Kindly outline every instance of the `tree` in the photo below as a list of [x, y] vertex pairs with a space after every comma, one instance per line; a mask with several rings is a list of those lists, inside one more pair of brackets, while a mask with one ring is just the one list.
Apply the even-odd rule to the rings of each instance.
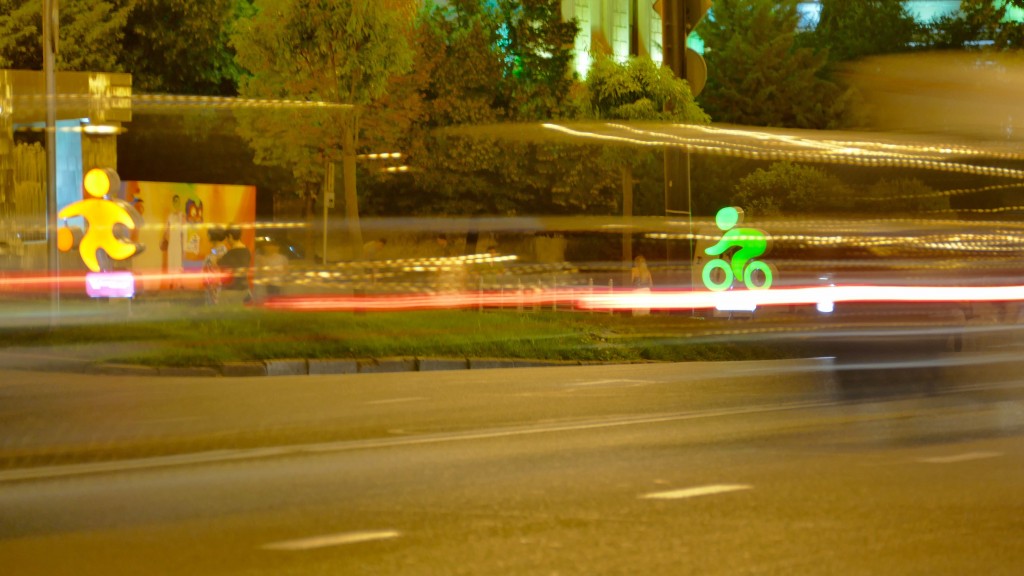
[[905, 52], [911, 49], [913, 40], [919, 35], [919, 28], [913, 16], [905, 7], [903, 0], [861, 0], [854, 2], [847, 0], [821, 0], [820, 19], [814, 31], [809, 34], [812, 46], [822, 50], [827, 49], [830, 61], [845, 61], [871, 55]]
[[665, 120], [706, 125], [711, 120], [696, 103], [687, 83], [677, 78], [667, 66], [658, 66], [648, 57], [633, 57], [621, 65], [608, 56], [601, 56], [595, 60], [587, 76], [582, 96], [586, 101], [589, 114], [599, 118], [611, 118], [631, 120]]
[[[422, 123], [412, 127], [417, 136], [409, 139], [409, 163], [416, 169], [399, 181], [383, 182], [363, 207], [374, 214], [570, 214], [585, 210], [597, 213], [616, 213], [621, 192], [621, 165], [654, 166], [651, 150], [608, 149], [601, 146], [519, 142], [489, 138], [486, 126], [480, 129], [480, 135], [452, 134], [442, 129], [448, 126], [548, 117], [567, 114], [573, 103], [583, 102], [588, 115], [593, 108], [585, 85], [572, 81], [567, 89], [577, 91], [574, 98], [563, 97], [556, 107], [547, 99], [567, 88], [558, 87], [529, 92], [538, 75], [525, 73], [527, 68], [549, 70], [549, 78], [571, 78], [567, 45], [560, 46], [564, 59], [547, 59], [553, 49], [508, 33], [508, 21], [522, 17], [520, 8], [502, 12], [479, 0], [452, 0], [442, 5], [428, 5], [421, 14], [416, 70], [427, 78], [422, 91], [425, 114]], [[686, 84], [648, 60], [621, 67], [611, 62], [609, 71], [629, 79], [635, 90], [615, 106], [647, 118], [661, 118], [705, 123], [708, 119], [695, 104]], [[646, 181], [637, 185], [636, 201], [660, 200], [664, 192], [660, 180], [661, 170], [651, 168], [637, 175], [656, 174], [656, 191], [646, 196]], [[537, 99], [533, 104], [512, 109], [509, 95], [511, 91]], [[540, 18], [531, 29], [536, 30], [560, 21]], [[627, 107], [645, 98], [651, 103]]]
[[[417, 28], [415, 74], [425, 77], [421, 87], [423, 114], [412, 126], [404, 146], [414, 170], [407, 176], [379, 182], [374, 195], [363, 207], [377, 214], [510, 214], [526, 212], [561, 213], [569, 206], [600, 206], [608, 202], [604, 185], [590, 182], [601, 167], [593, 147], [554, 147], [495, 140], [483, 134], [479, 136], [455, 136], [445, 133], [445, 127], [469, 124], [488, 124], [509, 119], [533, 119], [560, 112], [561, 102], [553, 95], [565, 89], [559, 86], [536, 86], [558, 70], [557, 78], [562, 78], [570, 60], [566, 46], [552, 47], [537, 39], [551, 37], [543, 29], [565, 27], [550, 11], [557, 3], [535, 2], [524, 5], [474, 0], [451, 0], [437, 4], [428, 3], [420, 14]], [[554, 148], [567, 157], [572, 170], [558, 169], [551, 161]], [[530, 22], [534, 23], [526, 33], [509, 33]]]
[[857, 211], [883, 213], [890, 215], [912, 215], [919, 218], [922, 213], [945, 211], [950, 210], [950, 201], [948, 195], [936, 191], [919, 180], [912, 178], [902, 178], [890, 180], [884, 179], [878, 181], [869, 188], [865, 197], [855, 199]]
[[391, 199], [380, 196], [374, 199], [374, 210], [383, 214], [503, 215], [542, 214], [554, 215], [587, 213], [596, 214], [614, 214], [619, 183], [618, 161], [609, 160], [607, 147], [595, 145], [526, 142], [489, 137], [486, 126], [480, 128], [480, 134], [453, 134], [443, 130], [434, 131], [429, 144], [432, 154], [422, 159], [414, 183], [421, 193], [411, 194], [408, 189], [397, 192]]
[[1008, 9], [1012, 7], [1018, 10], [1024, 9], [1024, 0], [961, 0], [959, 10], [953, 14], [939, 18], [928, 27], [926, 44], [934, 48], [959, 49], [971, 47], [979, 42], [990, 43], [992, 48], [1000, 50], [1024, 48], [1024, 24], [1008, 18]]
[[784, 162], [773, 163], [768, 169], [758, 169], [740, 180], [735, 186], [732, 202], [752, 214], [760, 217], [767, 216], [838, 212], [853, 207], [853, 190], [836, 177], [818, 168]]
[[705, 41], [708, 69], [713, 70], [701, 98], [703, 107], [715, 121], [743, 124], [803, 128], [831, 128], [843, 126], [853, 122], [851, 109], [852, 93], [823, 77], [827, 57], [826, 53], [796, 46], [797, 26], [799, 19], [795, 0], [716, 0], [712, 19], [702, 25], [701, 34]]
[[758, 216], [836, 213], [853, 209], [859, 213], [893, 216], [918, 216], [922, 213], [950, 210], [949, 196], [933, 189], [918, 179], [912, 178], [881, 179], [869, 185], [865, 183], [852, 186], [843, 180], [821, 168], [784, 162], [771, 163], [767, 169], [759, 168], [742, 178], [733, 189], [732, 203]]
[[422, 13], [419, 25], [421, 45], [416, 67], [428, 71], [428, 79], [422, 90], [427, 109], [426, 125], [432, 128], [467, 123], [486, 123], [496, 121], [502, 114], [500, 107], [503, 62], [498, 47], [499, 14], [480, 0], [453, 0], [445, 5], [430, 5]]
[[532, 120], [557, 117], [573, 83], [573, 43], [580, 29], [575, 19], [564, 21], [561, 16], [561, 0], [498, 0], [497, 4], [501, 17], [501, 31], [508, 39], [499, 45], [503, 48], [505, 105], [509, 119]]
[[361, 236], [358, 226], [358, 200], [355, 188], [355, 155], [359, 134], [359, 116], [362, 108], [384, 94], [392, 77], [406, 72], [411, 67], [411, 53], [406, 40], [405, 21], [401, 13], [376, 0], [256, 0], [254, 14], [240, 19], [231, 38], [239, 65], [250, 74], [242, 78], [239, 91], [243, 96], [257, 98], [288, 98], [348, 106], [318, 106], [306, 109], [285, 107], [272, 113], [241, 112], [240, 119], [243, 134], [254, 148], [256, 163], [287, 166], [302, 186], [310, 219], [317, 189], [324, 184], [327, 164], [343, 160], [345, 208], [354, 251], [357, 257], [361, 249]]
[[[128, 14], [133, 0], [63, 0], [59, 12], [59, 48], [56, 58], [56, 67], [61, 70], [78, 71], [121, 71], [121, 43]], [[0, 68], [41, 70], [43, 66], [42, 57], [42, 0], [0, 0]]]
[[[228, 44], [228, 34], [232, 22], [251, 8], [249, 0], [61, 0], [59, 8], [59, 48], [56, 61], [58, 69], [76, 71], [124, 71], [132, 74], [134, 90], [141, 92], [163, 92], [183, 94], [233, 95], [237, 93], [237, 79], [239, 72]], [[42, 0], [0, 0], [0, 68], [42, 69], [41, 31]]]
[[232, 96], [237, 94], [240, 72], [229, 44], [229, 32], [235, 20], [251, 13], [250, 0], [133, 0], [134, 4], [128, 16], [125, 28], [121, 61], [125, 69], [133, 74], [133, 87], [140, 92]]

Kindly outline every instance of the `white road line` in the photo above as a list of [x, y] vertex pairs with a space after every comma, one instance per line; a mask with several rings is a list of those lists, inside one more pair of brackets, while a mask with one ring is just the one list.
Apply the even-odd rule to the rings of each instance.
[[597, 386], [613, 384], [628, 384], [632, 385], [647, 384], [655, 382], [651, 380], [623, 379], [606, 379], [604, 380], [599, 380], [580, 382], [568, 383], [567, 386]]
[[400, 536], [399, 532], [392, 530], [382, 531], [352, 532], [312, 537], [266, 544], [260, 548], [270, 550], [299, 551], [366, 542], [396, 538]]
[[199, 417], [190, 416], [188, 417], [171, 417], [165, 418], [143, 419], [136, 420], [135, 422], [139, 424], [147, 424], [162, 423], [179, 422], [200, 420]]
[[386, 399], [384, 400], [370, 401], [363, 403], [366, 405], [377, 405], [399, 403], [409, 402], [422, 400], [426, 399], [423, 397], [401, 397], [403, 398]]
[[715, 494], [752, 489], [754, 486], [739, 484], [717, 484], [669, 491], [649, 493], [640, 497], [643, 499], [682, 499]]
[[567, 422], [539, 423], [501, 428], [396, 438], [379, 438], [247, 449], [222, 450], [129, 460], [37, 467], [7, 470], [0, 470], [0, 482], [48, 479], [82, 474], [119, 472], [210, 463], [222, 463], [259, 458], [346, 452], [356, 450], [407, 447], [445, 443], [495, 439], [563, 432], [568, 432], [705, 419], [761, 413], [773, 413], [840, 404], [835, 401], [797, 401], [788, 403], [700, 412], [619, 417]]
[[940, 457], [921, 458], [917, 459], [920, 462], [926, 463], [941, 464], [954, 463], [999, 457], [1004, 454], [997, 452], [972, 452], [962, 454]]

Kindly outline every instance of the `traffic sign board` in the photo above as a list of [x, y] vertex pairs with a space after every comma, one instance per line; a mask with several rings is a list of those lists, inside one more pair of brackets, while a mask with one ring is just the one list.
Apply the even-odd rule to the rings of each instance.
[[707, 67], [700, 55], [686, 46], [686, 38], [702, 19], [712, 6], [712, 0], [659, 0], [653, 7], [662, 16], [664, 61], [679, 77], [687, 80], [694, 95], [699, 94], [706, 82], [707, 74]]
[[710, 9], [712, 5], [712, 0], [684, 0], [685, 8], [685, 12], [686, 32], [688, 33], [696, 27]]
[[700, 94], [706, 83], [708, 70], [707, 65], [703, 57], [695, 51], [687, 47], [685, 56], [686, 58], [686, 79], [694, 97]]

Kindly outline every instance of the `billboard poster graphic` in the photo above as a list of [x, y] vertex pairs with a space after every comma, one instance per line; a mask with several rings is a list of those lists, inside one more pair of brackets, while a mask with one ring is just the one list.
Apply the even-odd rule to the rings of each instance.
[[213, 248], [206, 233], [212, 227], [235, 227], [241, 230], [243, 243], [255, 254], [255, 222], [256, 190], [254, 186], [237, 185], [129, 181], [125, 183], [125, 199], [143, 214], [146, 224], [138, 236], [141, 243], [152, 248], [139, 255], [133, 262], [133, 270], [157, 274], [144, 282], [143, 290], [192, 289], [203, 289], [201, 271], [205, 260]]

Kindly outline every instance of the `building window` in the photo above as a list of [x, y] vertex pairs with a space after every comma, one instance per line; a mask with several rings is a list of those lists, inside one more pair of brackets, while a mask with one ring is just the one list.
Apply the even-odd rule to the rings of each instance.
[[577, 20], [579, 27], [579, 32], [575, 40], [575, 56], [576, 70], [580, 77], [585, 77], [590, 67], [591, 58], [592, 19], [591, 12], [591, 0], [574, 0], [573, 8], [574, 10], [574, 16]]
[[663, 61], [663, 46], [662, 23], [662, 19], [656, 10], [651, 9], [650, 11], [649, 53], [652, 60], [656, 65], [661, 65]]
[[614, 0], [612, 11], [612, 46], [614, 59], [621, 63], [625, 63], [628, 59], [630, 55], [630, 37], [631, 39], [629, 0]]

